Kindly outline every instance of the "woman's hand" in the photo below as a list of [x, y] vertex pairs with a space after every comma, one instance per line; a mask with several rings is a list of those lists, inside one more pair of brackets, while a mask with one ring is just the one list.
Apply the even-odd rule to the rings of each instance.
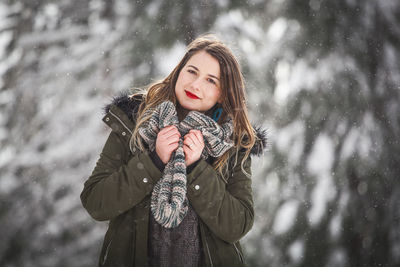
[[200, 159], [203, 150], [205, 145], [204, 144], [203, 136], [200, 130], [191, 130], [184, 136], [183, 147], [183, 148], [185, 155], [186, 166], [188, 166]]
[[168, 163], [170, 159], [172, 152], [176, 150], [178, 148], [179, 144], [179, 140], [181, 136], [176, 126], [172, 125], [170, 125], [160, 130], [157, 135], [156, 144], [156, 152], [159, 157], [164, 164]]

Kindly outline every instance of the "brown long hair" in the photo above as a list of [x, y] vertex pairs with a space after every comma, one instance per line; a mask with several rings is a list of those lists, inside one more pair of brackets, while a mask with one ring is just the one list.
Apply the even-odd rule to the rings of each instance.
[[[219, 122], [223, 122], [230, 116], [233, 120], [234, 130], [233, 135], [233, 139], [236, 150], [245, 149], [246, 153], [241, 163], [242, 170], [244, 171], [243, 164], [249, 155], [252, 148], [256, 140], [256, 135], [254, 130], [249, 121], [246, 100], [244, 81], [239, 64], [237, 60], [229, 48], [213, 35], [207, 34], [199, 37], [192, 41], [188, 46], [185, 55], [171, 73], [163, 80], [150, 84], [147, 88], [136, 91], [131, 97], [142, 95], [144, 100], [140, 106], [137, 115], [136, 126], [133, 132], [130, 142], [130, 147], [132, 151], [135, 146], [144, 152], [144, 146], [137, 130], [150, 118], [151, 110], [164, 101], [168, 100], [172, 102], [176, 105], [177, 101], [175, 94], [175, 87], [179, 74], [182, 69], [193, 55], [200, 51], [206, 52], [218, 60], [221, 74], [220, 81], [223, 102], [222, 104], [223, 112]], [[224, 176], [224, 168], [226, 172], [228, 166], [229, 150], [225, 154], [215, 160], [213, 166], [220, 174]], [[237, 159], [238, 152], [236, 153], [235, 166]]]

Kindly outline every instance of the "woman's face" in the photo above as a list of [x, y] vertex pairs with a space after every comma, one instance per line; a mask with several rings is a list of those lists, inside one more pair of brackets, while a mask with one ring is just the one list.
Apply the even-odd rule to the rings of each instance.
[[221, 97], [222, 93], [220, 86], [220, 68], [217, 60], [205, 51], [199, 51], [190, 58], [179, 74], [175, 87], [175, 94], [180, 105], [187, 110], [194, 110], [204, 112], [213, 107], [217, 102], [222, 103]]

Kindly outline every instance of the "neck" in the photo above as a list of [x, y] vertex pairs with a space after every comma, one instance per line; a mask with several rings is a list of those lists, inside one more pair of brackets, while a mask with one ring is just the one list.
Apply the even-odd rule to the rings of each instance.
[[178, 120], [181, 121], [186, 117], [189, 112], [190, 111], [184, 108], [178, 103], [177, 102], [176, 112], [177, 110]]

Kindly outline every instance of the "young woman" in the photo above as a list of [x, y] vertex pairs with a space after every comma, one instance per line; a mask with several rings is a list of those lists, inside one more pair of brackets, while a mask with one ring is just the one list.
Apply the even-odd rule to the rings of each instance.
[[247, 113], [244, 83], [238, 62], [227, 47], [213, 36], [205, 35], [194, 40], [188, 47], [185, 55], [176, 67], [163, 81], [150, 85], [148, 89], [131, 95], [123, 94], [115, 98], [105, 108], [104, 122], [112, 129], [91, 176], [85, 183], [81, 198], [83, 205], [93, 218], [100, 221], [109, 220], [109, 225], [101, 252], [99, 266], [245, 266], [245, 261], [239, 241], [253, 226], [254, 214], [251, 181], [251, 154], [261, 154], [266, 141], [264, 131], [251, 127]]

